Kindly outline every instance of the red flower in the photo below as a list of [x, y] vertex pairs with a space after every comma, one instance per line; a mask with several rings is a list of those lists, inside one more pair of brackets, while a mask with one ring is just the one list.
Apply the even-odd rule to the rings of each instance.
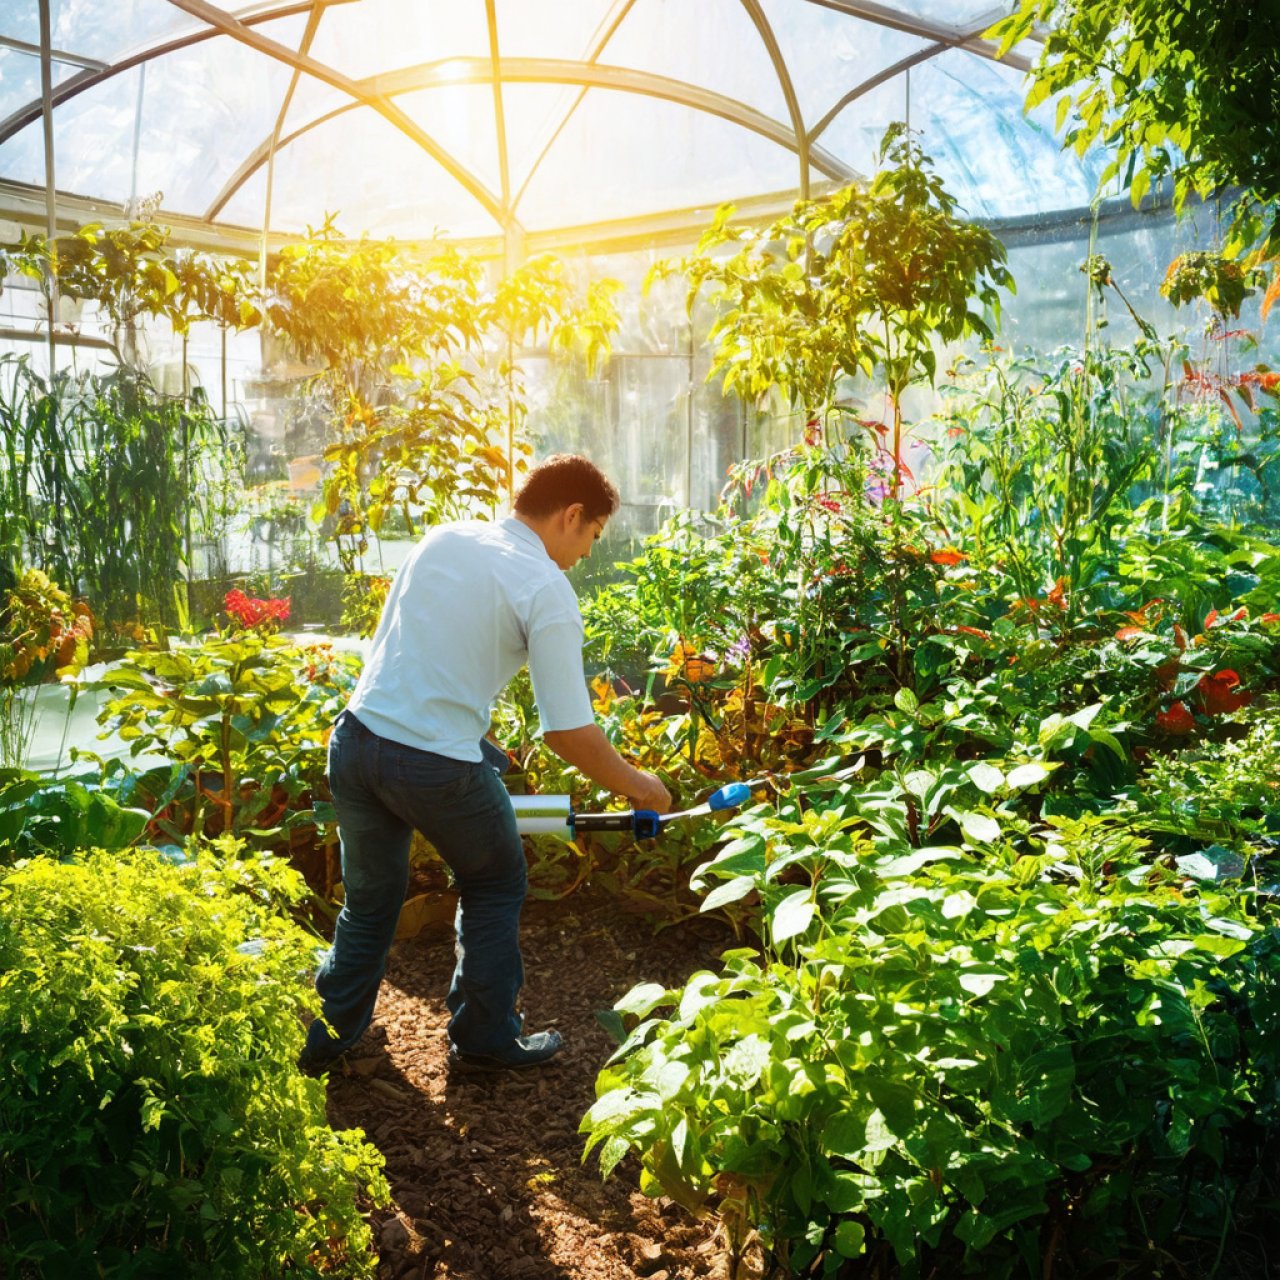
[[1199, 702], [1206, 715], [1217, 715], [1233, 712], [1252, 701], [1252, 695], [1247, 692], [1234, 692], [1240, 684], [1240, 678], [1236, 672], [1230, 669], [1203, 676], [1196, 687]]
[[1156, 724], [1163, 731], [1174, 736], [1184, 736], [1192, 732], [1195, 727], [1195, 718], [1181, 701], [1176, 701], [1168, 710], [1157, 713]]
[[1280, 613], [1272, 612], [1262, 614], [1260, 621], [1264, 624], [1272, 624], [1280, 621]]
[[932, 551], [930, 558], [933, 563], [945, 566], [953, 566], [968, 559], [966, 555], [953, 548], [946, 548]]
[[253, 628], [276, 622], [284, 622], [290, 617], [290, 598], [249, 598], [240, 590], [231, 590], [224, 596], [224, 609], [235, 621], [245, 628]]

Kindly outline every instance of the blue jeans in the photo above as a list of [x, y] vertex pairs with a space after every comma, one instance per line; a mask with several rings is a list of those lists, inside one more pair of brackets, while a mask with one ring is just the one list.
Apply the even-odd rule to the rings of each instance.
[[326, 1063], [353, 1045], [369, 1025], [409, 880], [409, 852], [413, 829], [420, 831], [450, 867], [458, 889], [456, 966], [447, 1000], [450, 1039], [464, 1053], [492, 1053], [507, 1048], [520, 1033], [521, 1020], [514, 1006], [524, 978], [518, 938], [519, 918], [527, 887], [527, 866], [511, 803], [492, 762], [502, 754], [493, 748], [482, 763], [463, 762], [397, 743], [372, 733], [348, 710], [338, 717], [329, 746], [329, 777], [340, 831], [344, 904], [338, 916], [333, 944], [317, 973], [316, 984], [324, 1014], [310, 1027], [303, 1062]]

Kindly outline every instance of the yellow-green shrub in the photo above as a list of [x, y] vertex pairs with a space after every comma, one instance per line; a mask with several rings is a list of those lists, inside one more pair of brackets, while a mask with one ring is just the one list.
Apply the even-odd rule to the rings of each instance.
[[0, 878], [0, 1038], [7, 1062], [0, 1076], [0, 1273], [17, 1277], [205, 1277], [361, 1276], [374, 1274], [368, 1230], [357, 1209], [357, 1196], [386, 1197], [380, 1158], [358, 1131], [333, 1132], [326, 1123], [323, 1087], [296, 1071], [303, 1016], [315, 1003], [305, 976], [316, 940], [282, 914], [277, 904], [301, 892], [300, 877], [272, 859], [241, 861], [228, 840], [218, 861], [203, 853], [178, 866], [151, 851], [88, 852], [71, 864], [39, 858], [19, 863]]

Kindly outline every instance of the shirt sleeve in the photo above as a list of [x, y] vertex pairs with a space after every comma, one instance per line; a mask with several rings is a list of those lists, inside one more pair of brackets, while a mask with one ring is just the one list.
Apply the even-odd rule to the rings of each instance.
[[558, 599], [559, 592], [541, 592], [531, 612], [527, 641], [528, 664], [542, 731], [549, 732], [582, 728], [595, 722], [582, 661], [583, 625], [575, 601]]

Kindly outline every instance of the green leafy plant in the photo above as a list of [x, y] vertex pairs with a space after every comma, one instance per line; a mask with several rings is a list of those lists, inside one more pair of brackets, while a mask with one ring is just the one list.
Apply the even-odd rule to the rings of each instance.
[[323, 645], [299, 647], [259, 630], [246, 630], [169, 651], [132, 651], [105, 673], [101, 683], [116, 691], [99, 718], [107, 730], [129, 744], [132, 753], [166, 755], [175, 768], [113, 784], [125, 803], [148, 802], [156, 811], [154, 833], [180, 843], [189, 832], [236, 832], [261, 843], [278, 841], [283, 831], [331, 824], [332, 814], [324, 784], [328, 733], [355, 683], [354, 662]]
[[[221, 439], [206, 403], [188, 405], [159, 395], [145, 378], [122, 369], [107, 375], [60, 371], [52, 382], [34, 373], [25, 357], [0, 356], [0, 542], [12, 573], [21, 562], [37, 565], [72, 592], [91, 591], [105, 631], [114, 632], [135, 624], [161, 629], [176, 625], [179, 611], [174, 592], [183, 575], [187, 524], [198, 476], [198, 453]], [[184, 454], [184, 439], [193, 453]]]
[[300, 1075], [294, 1063], [303, 1043], [302, 1015], [313, 1012], [316, 1000], [304, 978], [316, 941], [279, 910], [301, 892], [298, 877], [271, 859], [242, 860], [233, 841], [176, 866], [147, 849], [128, 854], [86, 853], [70, 864], [38, 857], [9, 870], [0, 881], [0, 1028], [8, 1063], [0, 1088], [0, 1267], [16, 1280], [55, 1275], [133, 1277], [198, 1273], [227, 1279], [373, 1276], [377, 1265], [357, 1199], [385, 1203], [389, 1195], [379, 1156], [358, 1131], [334, 1132], [326, 1121], [323, 1086]]
[[1272, 1087], [1277, 1004], [1274, 940], [1246, 885], [1193, 882], [1148, 860], [1142, 840], [1104, 819], [1053, 819], [1032, 828], [998, 816], [960, 822], [959, 841], [916, 848], [865, 825], [852, 783], [808, 802], [759, 808], [736, 821], [737, 835], [704, 870], [707, 909], [749, 895], [759, 903], [760, 947], [727, 952], [720, 972], [700, 972], [675, 991], [646, 983], [619, 1002], [610, 1019], [623, 1043], [597, 1082], [598, 1100], [581, 1125], [607, 1174], [629, 1150], [641, 1155], [643, 1188], [699, 1210], [715, 1202], [740, 1249], [752, 1229], [792, 1274], [835, 1275], [849, 1260], [891, 1249], [903, 1267], [980, 1265], [984, 1275], [1049, 1274], [1058, 1256], [1085, 1243], [1070, 1224], [1088, 1220], [1088, 1257], [1109, 1257], [1137, 1227], [1158, 1246], [1178, 1232], [1216, 1230], [1256, 1153], [1256, 1125], [1278, 1121]]
[[[716, 345], [709, 376], [723, 376], [724, 389], [753, 399], [777, 388], [815, 431], [851, 414], [841, 395], [844, 379], [882, 374], [890, 402], [892, 443], [886, 463], [891, 495], [896, 499], [903, 476], [901, 397], [909, 385], [935, 376], [935, 340], [951, 341], [967, 335], [992, 336], [986, 319], [974, 303], [998, 315], [1000, 287], [1013, 288], [1001, 243], [987, 231], [956, 218], [956, 205], [905, 125], [895, 124], [888, 129], [880, 148], [878, 172], [867, 187], [850, 186], [820, 200], [797, 203], [794, 213], [762, 229], [734, 225], [732, 205], [722, 207], [691, 258], [655, 266], [651, 279], [681, 270], [690, 280], [689, 305], [705, 290], [717, 312], [708, 337]], [[743, 246], [729, 257], [722, 252], [725, 244]]]
[[127, 848], [140, 838], [151, 815], [148, 810], [129, 808], [121, 804], [92, 777], [55, 779], [18, 769], [0, 768], [0, 863], [7, 865], [36, 854], [50, 854], [64, 858], [74, 857], [79, 850], [91, 847], [113, 850]]
[[515, 352], [526, 339], [545, 331], [552, 346], [582, 346], [593, 361], [607, 348], [607, 335], [618, 322], [612, 303], [615, 282], [596, 282], [578, 297], [555, 259], [535, 258], [489, 289], [479, 262], [458, 250], [442, 249], [423, 261], [388, 241], [345, 241], [330, 220], [302, 241], [284, 248], [272, 274], [267, 312], [273, 327], [303, 356], [324, 364], [317, 380], [330, 406], [339, 438], [324, 451], [330, 469], [314, 517], [330, 520], [345, 570], [353, 573], [367, 548], [367, 535], [394, 519], [410, 537], [426, 525], [496, 508], [502, 494], [513, 493], [516, 473], [527, 466], [528, 445], [523, 436], [524, 398]]
[[1190, 195], [1205, 197], [1223, 188], [1243, 188], [1238, 235], [1250, 240], [1259, 234], [1261, 209], [1280, 195], [1276, 113], [1259, 109], [1259, 103], [1269, 102], [1274, 80], [1276, 33], [1265, 11], [1245, 6], [1195, 12], [1194, 21], [1184, 8], [1155, 0], [1022, 0], [1014, 12], [991, 28], [1004, 54], [1039, 25], [1045, 33], [1043, 51], [1033, 71], [1027, 107], [1057, 98], [1057, 129], [1067, 126], [1064, 143], [1082, 153], [1097, 142], [1112, 148], [1115, 155], [1102, 177], [1102, 183], [1119, 174], [1129, 186], [1135, 205], [1160, 178], [1172, 177], [1175, 206], [1181, 208]]
[[28, 568], [8, 591], [0, 587], [0, 766], [12, 768], [23, 764], [35, 726], [35, 704], [29, 688], [60, 671], [67, 675], [87, 662], [94, 633], [92, 613], [84, 602], [75, 602], [43, 572]]

